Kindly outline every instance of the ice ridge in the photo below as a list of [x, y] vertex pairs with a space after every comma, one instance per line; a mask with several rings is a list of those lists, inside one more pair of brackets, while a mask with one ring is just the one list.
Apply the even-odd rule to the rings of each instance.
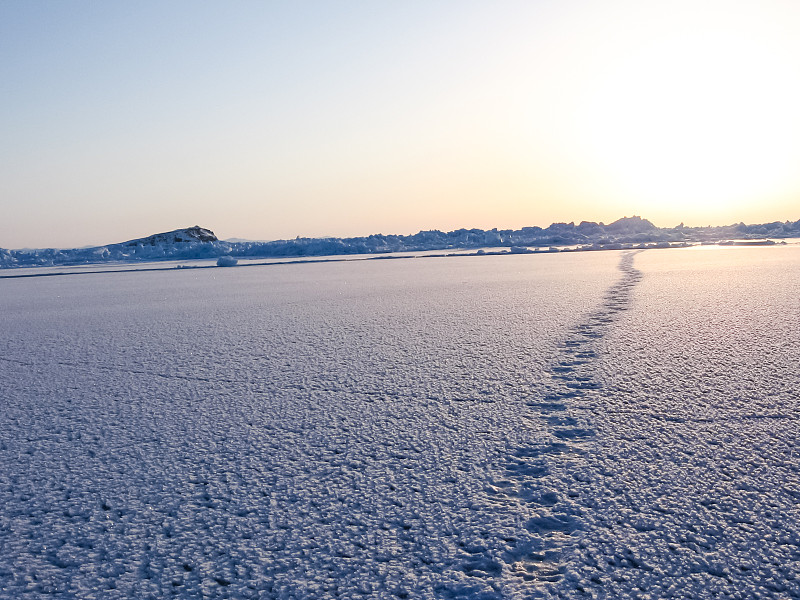
[[[262, 258], [303, 257], [460, 249], [507, 248], [516, 253], [528, 251], [532, 248], [570, 247], [581, 250], [624, 249], [635, 247], [664, 247], [694, 243], [729, 243], [733, 240], [758, 240], [800, 237], [800, 220], [752, 225], [739, 224], [720, 227], [687, 227], [682, 224], [672, 228], [659, 228], [646, 219], [634, 216], [621, 218], [609, 224], [584, 221], [580, 223], [554, 223], [547, 227], [524, 227], [518, 230], [502, 230], [462, 229], [446, 232], [436, 230], [422, 231], [412, 235], [374, 235], [346, 238], [314, 238], [298, 237], [292, 240], [262, 241], [219, 241], [211, 230], [196, 226], [153, 235], [125, 242], [89, 248], [67, 249], [8, 250], [0, 248], [0, 268], [89, 264], [111, 262], [135, 262], [167, 260], [216, 259], [223, 256], [238, 258]], [[768, 240], [757, 243], [775, 243]]]

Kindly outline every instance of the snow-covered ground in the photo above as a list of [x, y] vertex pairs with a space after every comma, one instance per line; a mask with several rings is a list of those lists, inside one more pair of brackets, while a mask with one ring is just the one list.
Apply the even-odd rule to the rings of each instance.
[[800, 371], [800, 246], [751, 247], [290, 264], [249, 269], [178, 269], [0, 280], [0, 598], [121, 598], [800, 598], [800, 478], [796, 456]]

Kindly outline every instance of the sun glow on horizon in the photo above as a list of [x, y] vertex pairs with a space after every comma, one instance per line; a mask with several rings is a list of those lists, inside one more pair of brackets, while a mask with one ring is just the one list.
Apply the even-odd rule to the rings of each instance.
[[794, 74], [792, 46], [751, 24], [735, 23], [726, 28], [655, 35], [632, 54], [622, 57], [594, 78], [577, 118], [582, 145], [609, 187], [635, 200], [644, 215], [664, 210], [700, 215], [738, 215], [764, 200], [774, 200], [797, 192], [797, 166], [800, 162], [800, 84]]
[[355, 3], [234, 2], [232, 7], [188, 2], [71, 4], [31, 0], [0, 3], [0, 53], [14, 59], [0, 62], [0, 73], [10, 92], [0, 99], [0, 247], [80, 246], [198, 223], [236, 238], [269, 239], [479, 227], [512, 228], [582, 220], [607, 222], [636, 213], [662, 226], [755, 223], [799, 218], [800, 190], [800, 2], [789, 0], [554, 1]]

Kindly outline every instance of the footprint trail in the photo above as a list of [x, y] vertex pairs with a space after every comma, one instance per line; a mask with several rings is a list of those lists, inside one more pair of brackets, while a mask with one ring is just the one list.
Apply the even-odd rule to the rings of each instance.
[[567, 555], [577, 542], [577, 534], [582, 528], [582, 503], [578, 502], [592, 476], [586, 465], [585, 455], [590, 451], [595, 435], [587, 409], [593, 405], [600, 386], [593, 375], [599, 342], [631, 304], [634, 290], [642, 275], [634, 266], [634, 257], [639, 252], [627, 252], [622, 255], [618, 268], [622, 276], [604, 295], [601, 305], [570, 331], [553, 360], [550, 370], [550, 380], [541, 396], [531, 398], [526, 402], [531, 417], [546, 424], [545, 436], [538, 433], [534, 441], [510, 450], [506, 468], [508, 480], [502, 490], [507, 501], [519, 504], [521, 513], [530, 515], [524, 525], [528, 535], [506, 556], [511, 574], [517, 576], [530, 593], [531, 582], [545, 595], [564, 576]]

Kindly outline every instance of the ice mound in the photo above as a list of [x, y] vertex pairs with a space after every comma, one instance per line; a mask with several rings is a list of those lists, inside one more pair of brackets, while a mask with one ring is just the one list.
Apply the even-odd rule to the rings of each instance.
[[238, 260], [231, 256], [222, 256], [217, 259], [217, 266], [222, 267], [232, 267], [238, 265]]

